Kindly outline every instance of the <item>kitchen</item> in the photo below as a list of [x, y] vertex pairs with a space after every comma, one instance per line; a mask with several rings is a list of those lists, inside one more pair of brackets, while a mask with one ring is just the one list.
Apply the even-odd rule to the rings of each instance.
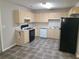
[[[61, 20], [60, 20], [61, 15], [62, 17], [67, 17], [68, 16], [67, 11], [69, 11], [69, 9], [67, 9], [62, 12], [62, 14], [60, 13], [58, 14], [58, 17], [56, 16], [56, 18], [51, 18], [51, 17], [46, 18], [48, 16], [48, 14], [47, 15], [45, 11], [42, 14], [45, 13], [43, 18], [41, 18], [42, 16], [41, 16], [41, 13], [39, 15], [34, 15], [38, 17], [40, 16], [40, 18], [37, 18], [37, 20], [39, 19], [43, 21], [30, 22], [30, 19], [29, 19], [29, 22], [27, 22], [28, 19], [26, 19], [26, 23], [28, 23], [30, 26], [28, 26], [33, 29], [34, 28], [35, 29], [35, 32], [34, 35], [35, 35], [35, 37], [41, 37], [41, 38], [48, 39], [49, 37], [50, 39], [57, 39], [57, 40], [60, 39], [60, 28], [61, 28]], [[44, 19], [49, 19], [47, 21], [44, 21]], [[72, 13], [68, 15], [74, 14], [75, 15], [75, 13]], [[49, 15], [51, 15], [51, 13], [49, 12]], [[28, 42], [26, 42], [26, 43], [30, 42], [28, 41]], [[71, 12], [71, 10], [70, 11]], [[63, 14], [65, 14], [63, 15]], [[57, 11], [58, 12], [58, 11]], [[37, 12], [38, 13], [38, 12]], [[64, 13], [65, 12], [65, 13]], [[52, 15], [53, 15], [53, 14]], [[56, 14], [57, 15], [57, 14]], [[72, 16], [71, 16], [72, 17]], [[45, 18], [44, 18], [45, 17]], [[25, 22], [24, 22], [25, 23]], [[28, 28], [28, 27], [27, 27]], [[28, 36], [29, 37], [29, 36]], [[22, 38], [21, 38], [22, 39]], [[28, 39], [29, 40], [29, 39]], [[22, 42], [22, 41], [21, 41]], [[17, 45], [18, 45], [18, 44]]]
[[[61, 13], [58, 13], [59, 14], [58, 17], [54, 18], [52, 17], [52, 18], [51, 17], [46, 18], [48, 15], [45, 14], [46, 15], [45, 18], [42, 18], [40, 19], [40, 18], [38, 19], [36, 18], [37, 20], [39, 20], [39, 21], [34, 22], [33, 21], [31, 22], [31, 19], [30, 18], [27, 18], [27, 16], [26, 16], [26, 19], [24, 19], [24, 21], [21, 18], [22, 21], [21, 24], [23, 23], [26, 23], [26, 26], [27, 28], [34, 28], [35, 29], [35, 37], [50, 38], [52, 39], [52, 38], [59, 39], [59, 36], [60, 36], [60, 29], [59, 29], [61, 25], [60, 24], [61, 24], [60, 17], [61, 17], [61, 15], [62, 15], [62, 17], [64, 16], [63, 14], [64, 14], [65, 11]], [[16, 22], [16, 24], [18, 24], [20, 20], [17, 19], [18, 16], [17, 16], [15, 20], [16, 20], [15, 22]], [[41, 19], [44, 19], [45, 20], [45, 19], [49, 19], [47, 21], [40, 21]], [[35, 15], [35, 16], [39, 17], [39, 15]], [[55, 14], [50, 14], [51, 16]], [[21, 28], [21, 25], [18, 27]], [[15, 14], [18, 15], [15, 13], [14, 16], [15, 16]], [[65, 17], [67, 16], [65, 15]], [[25, 18], [25, 16], [23, 18]], [[54, 33], [54, 34], [51, 34]], [[26, 13], [24, 12], [24, 13]], [[60, 15], [60, 14], [62, 14]], [[19, 20], [17, 21], [17, 20]], [[27, 20], [25, 21], [25, 20]], [[29, 25], [27, 26], [27, 25]], [[42, 31], [44, 31], [42, 32]], [[19, 14], [19, 13], [18, 13]], [[41, 16], [40, 16], [41, 17]]]
[[[36, 40], [36, 41], [39, 41], [39, 40], [35, 38], [40, 38], [45, 39], [46, 43], [43, 44], [45, 44], [49, 43], [48, 45], [50, 45], [50, 43], [49, 42], [52, 41], [54, 39], [57, 41], [59, 41], [60, 37], [61, 17], [68, 17], [72, 14], [78, 14], [79, 12], [79, 2], [78, 4], [74, 2], [71, 2], [75, 5], [73, 7], [65, 8], [56, 9], [44, 10], [45, 9], [41, 10], [36, 11], [38, 10], [36, 10], [32, 11], [28, 9], [30, 8], [25, 8], [24, 3], [23, 5], [21, 4], [20, 6], [20, 4], [22, 1], [17, 2], [17, 5], [15, 0], [13, 1], [7, 0], [9, 1], [2, 1], [2, 4], [0, 1], [1, 6], [0, 4], [1, 8], [1, 22], [2, 24], [0, 25], [1, 29], [1, 42], [2, 48], [1, 46], [2, 51], [6, 51], [6, 50], [11, 48], [12, 47], [16, 45], [22, 46], [23, 44], [27, 44], [27, 46], [29, 42], [32, 42]], [[39, 43], [36, 45], [41, 44], [45, 41], [43, 40], [42, 39], [41, 43], [37, 42]], [[33, 31], [32, 33], [33, 36], [30, 35], [31, 31]], [[25, 27], [27, 28], [22, 28], [22, 26]], [[79, 57], [78, 55], [79, 55], [78, 53], [76, 56]], [[32, 6], [29, 7], [32, 8], [32, 7], [35, 8]], [[51, 39], [51, 40], [47, 40], [47, 39]], [[67, 1], [66, 5], [68, 3]], [[54, 40], [53, 44], [55, 42]], [[41, 49], [43, 47], [42, 45]], [[28, 2], [27, 4], [29, 5]], [[16, 54], [19, 52], [15, 53]], [[32, 41], [31, 39], [32, 37]], [[48, 43], [47, 41], [48, 41], [49, 41]]]

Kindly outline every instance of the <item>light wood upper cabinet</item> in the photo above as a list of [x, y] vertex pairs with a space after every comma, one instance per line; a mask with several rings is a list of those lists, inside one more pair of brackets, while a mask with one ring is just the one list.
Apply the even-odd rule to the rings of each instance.
[[34, 16], [32, 12], [27, 10], [14, 10], [13, 13], [13, 17], [15, 21], [16, 24], [24, 23], [24, 19], [29, 19], [31, 21], [29, 22], [34, 22]]
[[68, 12], [50, 12], [52, 13], [48, 12], [42, 13], [43, 12], [39, 13], [35, 13], [35, 22], [48, 22], [49, 19], [61, 19], [59, 18], [64, 17], [68, 16]]
[[15, 24], [19, 24], [20, 20], [19, 22], [19, 11], [18, 10], [14, 10], [13, 13], [13, 19]]
[[79, 7], [74, 7], [72, 8], [71, 8], [70, 12], [69, 10], [69, 15], [74, 14], [79, 14]]
[[35, 17], [35, 22], [48, 22], [48, 18], [47, 14], [43, 13], [36, 13], [34, 17]]

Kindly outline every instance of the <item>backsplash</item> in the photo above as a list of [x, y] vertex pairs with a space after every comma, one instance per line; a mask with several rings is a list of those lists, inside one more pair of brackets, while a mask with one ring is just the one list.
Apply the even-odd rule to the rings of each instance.
[[59, 21], [49, 21], [48, 24], [49, 27], [53, 29], [56, 29], [60, 28], [61, 24], [61, 22]]
[[47, 22], [36, 22], [30, 23], [31, 28], [32, 27], [36, 27], [36, 26], [40, 28], [49, 28], [56, 29], [60, 28], [60, 26], [61, 22], [59, 21], [51, 21]]
[[35, 23], [30, 23], [31, 28], [32, 27], [36, 27], [36, 26], [40, 28], [49, 28], [48, 23], [46, 22], [33, 22]]

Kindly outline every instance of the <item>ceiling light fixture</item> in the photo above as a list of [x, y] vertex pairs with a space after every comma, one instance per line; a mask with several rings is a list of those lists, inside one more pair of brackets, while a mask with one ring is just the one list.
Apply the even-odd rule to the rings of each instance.
[[54, 6], [52, 4], [47, 2], [44, 2], [39, 4], [44, 8], [50, 9]]

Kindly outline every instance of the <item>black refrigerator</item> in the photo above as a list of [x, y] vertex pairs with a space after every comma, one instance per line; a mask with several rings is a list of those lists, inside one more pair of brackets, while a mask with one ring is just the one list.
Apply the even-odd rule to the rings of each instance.
[[60, 43], [59, 50], [65, 52], [73, 54], [77, 53], [76, 52], [77, 44], [77, 40], [78, 30], [79, 18], [71, 18], [67, 17], [69, 18], [61, 18], [61, 26], [60, 31], [61, 29], [60, 38]]

